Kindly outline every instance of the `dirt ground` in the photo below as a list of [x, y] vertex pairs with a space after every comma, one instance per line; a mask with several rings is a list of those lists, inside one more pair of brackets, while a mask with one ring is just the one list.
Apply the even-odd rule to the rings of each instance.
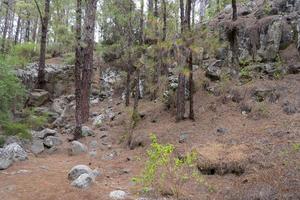
[[[128, 118], [129, 109], [125, 108], [119, 97], [115, 97], [111, 103], [107, 100], [91, 107], [91, 112], [100, 112], [109, 106], [113, 106], [113, 112], [120, 112], [113, 121], [105, 123], [107, 130], [103, 131], [94, 127], [97, 136], [82, 139], [81, 142], [89, 146], [90, 141], [97, 140], [100, 145], [96, 157], [92, 157], [88, 154], [76, 156], [68, 156], [68, 144], [66, 135], [61, 136], [65, 141], [58, 151], [51, 155], [44, 153], [35, 158], [31, 153], [27, 161], [15, 163], [8, 169], [0, 172], [0, 200], [29, 200], [33, 199], [42, 200], [104, 200], [109, 199], [109, 193], [113, 190], [120, 189], [130, 193], [128, 199], [138, 199], [138, 188], [132, 183], [131, 179], [140, 174], [145, 163], [146, 157], [146, 150], [149, 146], [148, 134], [155, 133], [160, 143], [173, 143], [178, 152], [183, 154], [193, 149], [197, 150], [199, 158], [199, 172], [203, 173], [204, 184], [180, 189], [186, 194], [180, 199], [205, 200], [217, 200], [284, 199], [295, 200], [300, 198], [300, 112], [288, 115], [283, 110], [282, 105], [287, 101], [295, 104], [298, 109], [300, 108], [300, 75], [289, 75], [281, 80], [257, 80], [241, 86], [230, 83], [226, 85], [220, 83], [221, 93], [214, 96], [200, 87], [195, 95], [195, 107], [196, 121], [175, 122], [174, 112], [166, 110], [163, 104], [142, 100], [140, 104], [140, 112], [145, 114], [132, 133], [133, 140], [137, 140], [139, 145], [132, 150], [128, 147], [126, 139], [128, 135], [127, 128], [129, 123]], [[78, 189], [71, 186], [67, 176], [69, 170], [74, 166], [79, 164], [89, 165], [93, 169], [98, 168], [100, 175], [88, 189]], [[266, 100], [262, 102], [257, 102], [252, 99], [251, 94], [252, 88], [268, 87], [275, 88], [280, 94], [278, 100], [273, 103]], [[229, 96], [231, 88], [238, 90], [243, 98], [239, 103], [231, 101]], [[240, 108], [244, 105], [250, 105], [252, 109], [249, 114], [242, 113]], [[188, 135], [183, 143], [178, 143], [181, 133]], [[100, 138], [103, 133], [108, 135], [104, 138]], [[93, 127], [90, 121], [87, 126]], [[175, 197], [164, 197], [169, 200]], [[201, 73], [198, 78], [202, 77]]]

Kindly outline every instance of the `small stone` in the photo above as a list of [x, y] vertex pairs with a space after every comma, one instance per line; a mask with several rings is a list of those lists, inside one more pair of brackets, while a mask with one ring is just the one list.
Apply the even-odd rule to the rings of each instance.
[[31, 146], [31, 152], [36, 155], [42, 153], [44, 150], [44, 145], [42, 140], [34, 140]]
[[179, 143], [185, 143], [187, 140], [189, 135], [186, 133], [182, 133], [180, 134]]
[[97, 149], [98, 145], [98, 142], [95, 140], [94, 140], [89, 143], [89, 147], [94, 150]]
[[82, 129], [82, 136], [87, 137], [87, 136], [91, 136], [95, 135], [94, 131], [90, 128], [87, 126], [83, 126]]
[[84, 165], [76, 165], [78, 166], [74, 166], [70, 171], [68, 174], [68, 179], [70, 180], [74, 180], [76, 179], [81, 175], [85, 173], [88, 174], [92, 174], [93, 172], [88, 166]]
[[69, 150], [70, 155], [78, 155], [84, 153], [88, 152], [87, 151], [87, 147], [83, 144], [77, 141], [73, 141], [72, 143], [71, 141], [71, 148]]
[[44, 141], [44, 145], [49, 148], [53, 147], [54, 146], [58, 146], [62, 144], [63, 143], [62, 140], [59, 139], [59, 137], [51, 136], [47, 136], [49, 137], [46, 137]]
[[55, 136], [57, 133], [57, 131], [47, 128], [39, 132], [35, 132], [34, 131], [33, 136], [38, 138], [43, 139], [49, 136]]
[[126, 199], [127, 195], [126, 192], [125, 192], [121, 190], [117, 190], [110, 192], [109, 197], [114, 200], [121, 200]]
[[217, 133], [222, 134], [224, 134], [228, 132], [229, 131], [225, 128], [218, 128], [217, 131]]
[[71, 183], [72, 186], [80, 188], [86, 188], [90, 186], [93, 180], [91, 176], [89, 174], [85, 173], [83, 174], [82, 174], [75, 180]]
[[95, 158], [97, 155], [97, 151], [91, 151], [90, 153], [89, 151], [89, 156]]

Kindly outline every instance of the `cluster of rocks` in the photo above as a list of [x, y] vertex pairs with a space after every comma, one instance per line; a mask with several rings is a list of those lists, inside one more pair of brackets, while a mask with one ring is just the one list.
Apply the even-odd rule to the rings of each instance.
[[[55, 98], [67, 93], [71, 92], [68, 90], [73, 87], [74, 83], [74, 66], [70, 65], [47, 64], [46, 63], [45, 70], [45, 79], [46, 83], [45, 86], [45, 90], [47, 91], [50, 96]], [[27, 88], [27, 89], [31, 90], [35, 88], [35, 84], [37, 80], [38, 72], [38, 63], [34, 63], [27, 66], [23, 69], [17, 69], [16, 74], [22, 81], [22, 82]]]
[[52, 130], [52, 129], [47, 128], [41, 131], [32, 131], [33, 139], [31, 147], [31, 152], [37, 155], [43, 152], [44, 152], [45, 149], [47, 149], [49, 153], [52, 152], [56, 151], [58, 146], [62, 145], [63, 141], [59, 138], [56, 130]]
[[9, 144], [3, 148], [0, 148], [0, 170], [2, 170], [6, 169], [12, 165], [14, 163], [12, 162], [23, 161], [29, 158], [26, 152], [19, 144], [15, 143], [10, 143], [12, 144]]

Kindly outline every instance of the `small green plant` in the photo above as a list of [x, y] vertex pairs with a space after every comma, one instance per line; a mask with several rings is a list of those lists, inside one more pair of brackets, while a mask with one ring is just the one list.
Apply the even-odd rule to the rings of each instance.
[[0, 135], [0, 148], [2, 148], [5, 143], [5, 137]]
[[17, 122], [7, 122], [2, 125], [2, 129], [4, 130], [4, 134], [8, 136], [18, 136], [19, 138], [26, 139], [31, 139], [31, 134], [28, 129], [28, 127], [24, 124]]
[[263, 10], [266, 15], [268, 15], [269, 14], [272, 8], [271, 4], [270, 3], [268, 0], [264, 0], [264, 4], [263, 7], [264, 5]]
[[175, 147], [171, 144], [162, 144], [158, 143], [157, 138], [153, 133], [150, 136], [152, 142], [150, 147], [147, 151], [148, 160], [146, 162], [145, 167], [140, 177], [135, 177], [131, 180], [143, 186], [142, 192], [149, 191], [149, 188], [153, 188], [163, 194], [174, 195], [178, 199], [180, 195], [184, 195], [182, 191], [185, 184], [189, 181], [194, 181], [198, 184], [203, 183], [203, 179], [201, 175], [196, 168], [196, 164], [197, 154], [193, 151], [189, 153], [183, 158], [175, 157], [174, 152]]
[[47, 113], [37, 114], [34, 109], [29, 109], [25, 110], [25, 112], [26, 117], [20, 122], [25, 123], [27, 127], [31, 129], [36, 129], [44, 126], [48, 121], [49, 115]]

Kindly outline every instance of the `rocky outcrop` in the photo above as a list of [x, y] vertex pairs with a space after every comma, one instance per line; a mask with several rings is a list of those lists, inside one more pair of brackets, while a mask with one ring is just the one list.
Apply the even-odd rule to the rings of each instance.
[[[46, 83], [45, 90], [48, 91], [51, 97], [57, 97], [62, 95], [63, 94], [67, 94], [71, 92], [70, 88], [73, 88], [74, 82], [74, 66], [70, 65], [62, 65], [50, 64], [46, 64], [45, 71], [45, 79]], [[29, 65], [23, 69], [18, 69], [16, 72], [17, 76], [21, 79], [24, 85], [29, 89], [33, 89], [38, 75], [38, 63], [34, 63]]]
[[11, 143], [3, 148], [4, 149], [0, 149], [0, 170], [6, 169], [14, 162], [19, 161], [23, 161], [27, 159], [28, 157], [27, 153], [26, 152], [19, 144], [15, 143]]

